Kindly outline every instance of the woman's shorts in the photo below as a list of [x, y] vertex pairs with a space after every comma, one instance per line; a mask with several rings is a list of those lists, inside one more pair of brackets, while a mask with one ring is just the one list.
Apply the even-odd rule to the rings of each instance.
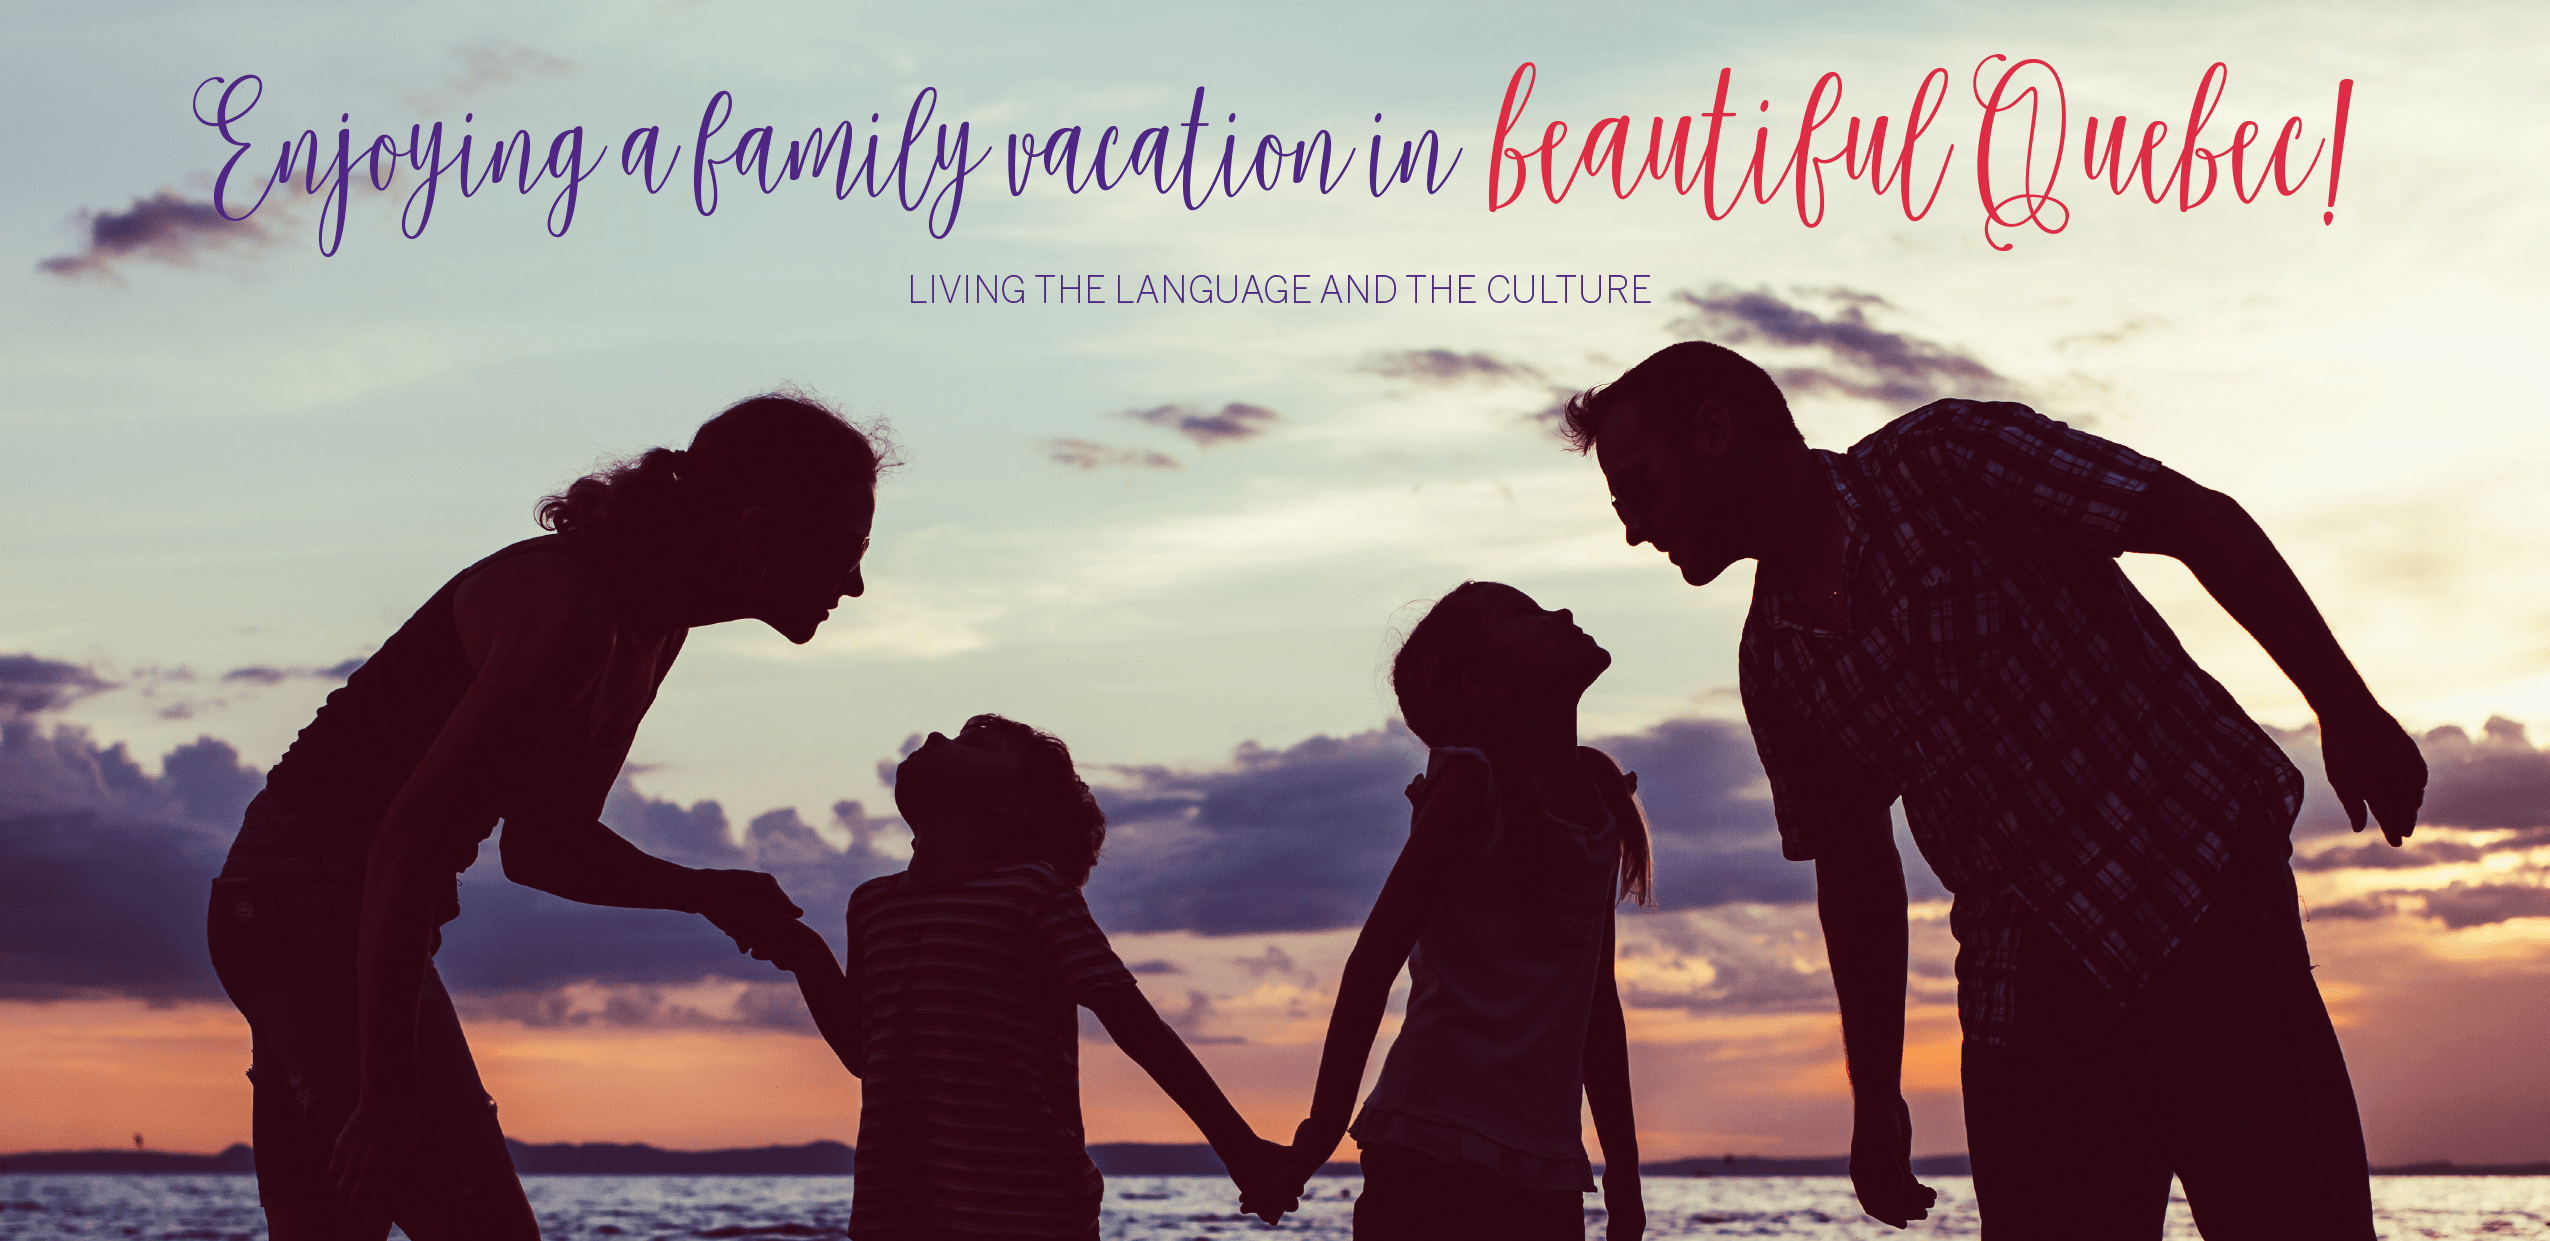
[[[326, 830], [262, 792], [247, 810], [241, 834], [213, 887], [207, 925], [212, 962], [225, 989], [253, 1031], [253, 1139], [261, 1202], [334, 1200], [328, 1160], [360, 1093], [354, 951], [362, 899], [363, 857], [330, 849]], [[424, 971], [416, 1031], [418, 1135], [406, 1195], [437, 1199], [463, 1195], [515, 1176], [492, 1100], [481, 1084], [451, 1002], [430, 961]]]

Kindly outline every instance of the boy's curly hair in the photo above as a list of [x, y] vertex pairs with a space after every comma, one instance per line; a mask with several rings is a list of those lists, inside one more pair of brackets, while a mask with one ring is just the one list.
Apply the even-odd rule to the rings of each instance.
[[1034, 806], [1033, 816], [1015, 841], [1014, 855], [1024, 860], [1044, 861], [1075, 887], [1085, 886], [1105, 839], [1105, 815], [1086, 783], [1079, 778], [1067, 746], [1053, 735], [999, 715], [987, 713], [971, 717], [964, 726], [968, 731], [979, 726], [1008, 741], [1024, 764], [1022, 789]]

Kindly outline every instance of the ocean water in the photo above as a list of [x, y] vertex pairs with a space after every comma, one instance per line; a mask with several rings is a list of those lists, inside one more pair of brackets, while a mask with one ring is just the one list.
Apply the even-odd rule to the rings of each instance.
[[[846, 1177], [532, 1177], [524, 1178], [528, 1194], [552, 1241], [685, 1241], [722, 1238], [844, 1237], [852, 1182]], [[139, 1241], [260, 1241], [265, 1236], [252, 1178], [243, 1176], [0, 1174], [0, 1239], [133, 1238]], [[1660, 1241], [1723, 1237], [1786, 1238], [1975, 1237], [1977, 1230], [1970, 1180], [1931, 1177], [1942, 1207], [1903, 1234], [1860, 1216], [1845, 1178], [1802, 1178], [1655, 1178], [1646, 1183], [1650, 1238]], [[1254, 1236], [1338, 1241], [1350, 1235], [1352, 1178], [1320, 1178], [1303, 1208], [1274, 1230], [1232, 1213], [1235, 1194], [1226, 1181], [1199, 1177], [1120, 1177], [1110, 1180], [1101, 1234], [1110, 1241], [1222, 1241]], [[2373, 1181], [2378, 1229], [2394, 1241], [2498, 1241], [2505, 1238], [2550, 1238], [2550, 1177], [2382, 1177]], [[2183, 1202], [2174, 1200], [2166, 1235], [2173, 1239], [2198, 1237]], [[1588, 1208], [1587, 1237], [1602, 1238], [1602, 1213]]]

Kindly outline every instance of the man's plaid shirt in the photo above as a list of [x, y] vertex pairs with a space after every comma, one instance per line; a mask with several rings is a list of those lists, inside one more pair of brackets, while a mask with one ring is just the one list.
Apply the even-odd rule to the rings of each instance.
[[2217, 682], [2200, 670], [2115, 564], [2129, 516], [2158, 474], [2159, 463], [2013, 404], [1945, 400], [1903, 416], [1840, 454], [1818, 451], [1840, 500], [1845, 531], [1844, 632], [1830, 632], [1788, 594], [1757, 586], [1739, 650], [1740, 686], [1790, 860], [1814, 859], [1837, 823], [1866, 819], [1900, 796], [1919, 849], [1954, 896], [1961, 1019], [1969, 1040], [2005, 1045], [2013, 1017], [2021, 908], [2036, 914], [2120, 1001], [2133, 996], [2203, 913], [2234, 848], [2289, 854], [2288, 833], [2303, 794], [2300, 774]]

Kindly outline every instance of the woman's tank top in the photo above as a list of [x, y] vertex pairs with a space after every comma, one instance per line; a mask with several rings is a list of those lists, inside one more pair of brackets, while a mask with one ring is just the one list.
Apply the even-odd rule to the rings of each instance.
[[[583, 536], [555, 534], [511, 544], [461, 571], [443, 586], [332, 694], [267, 775], [266, 791], [297, 815], [324, 826], [328, 849], [363, 857], [387, 810], [443, 729], [475, 675], [461, 644], [453, 601], [460, 585], [489, 566], [517, 556], [539, 552], [564, 554], [600, 577], [612, 591], [626, 627], [633, 624], [628, 572], [608, 549]], [[455, 840], [455, 870], [465, 868], [504, 810], [531, 798], [600, 780], [604, 789], [619, 768], [654, 689], [631, 710], [616, 711], [610, 719], [593, 720], [571, 703], [566, 725], [590, 729], [575, 770], [527, 772], [523, 786], [496, 798], [499, 808]], [[658, 685], [687, 631], [669, 625], [670, 644], [654, 672]]]
[[[1621, 813], [1636, 814], [1616, 765], [1595, 750], [1579, 749], [1579, 759], [1596, 782], [1606, 814], [1591, 826], [1529, 812], [1532, 799], [1509, 796], [1492, 770], [1492, 819], [1486, 838], [1446, 890], [1409, 957], [1412, 988], [1401, 1030], [1351, 1131], [1361, 1145], [1396, 1142], [1446, 1161], [1471, 1160], [1530, 1190], [1590, 1190], [1595, 1187], [1581, 1137], [1583, 1046], [1619, 878]], [[1489, 762], [1479, 750], [1443, 746], [1429, 756], [1429, 785], [1453, 762]]]

